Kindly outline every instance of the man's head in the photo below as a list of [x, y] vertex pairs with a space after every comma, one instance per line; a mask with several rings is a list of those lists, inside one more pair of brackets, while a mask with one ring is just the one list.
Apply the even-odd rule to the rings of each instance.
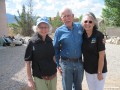
[[63, 8], [59, 13], [60, 16], [62, 21], [67, 27], [71, 29], [72, 28], [73, 18], [74, 20], [74, 15], [71, 9], [67, 8]]

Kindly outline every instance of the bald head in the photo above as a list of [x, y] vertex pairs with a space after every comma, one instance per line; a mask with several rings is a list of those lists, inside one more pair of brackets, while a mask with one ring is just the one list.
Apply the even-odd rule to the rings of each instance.
[[72, 27], [72, 25], [74, 17], [72, 10], [69, 8], [64, 8], [59, 12], [60, 18], [61, 16], [61, 21], [69, 28], [71, 29]]
[[66, 12], [70, 13], [68, 14], [73, 14], [72, 10], [69, 8], [65, 8], [61, 9], [59, 13], [60, 17]]

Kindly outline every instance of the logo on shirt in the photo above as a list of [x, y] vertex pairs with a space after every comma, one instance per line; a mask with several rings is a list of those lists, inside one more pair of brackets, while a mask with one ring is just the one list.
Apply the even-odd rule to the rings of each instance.
[[33, 51], [35, 51], [35, 47], [33, 45]]
[[94, 38], [96, 37], [92, 38], [91, 43], [96, 43], [96, 38]]
[[79, 29], [78, 34], [82, 34], [82, 30], [81, 32]]

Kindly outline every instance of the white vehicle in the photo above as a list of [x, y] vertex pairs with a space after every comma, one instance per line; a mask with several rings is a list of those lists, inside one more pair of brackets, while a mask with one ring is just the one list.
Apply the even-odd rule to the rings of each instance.
[[8, 42], [10, 46], [21, 46], [22, 45], [22, 41], [21, 41], [14, 39], [12, 40], [11, 38], [7, 37], [2, 37], [6, 40], [7, 44]]

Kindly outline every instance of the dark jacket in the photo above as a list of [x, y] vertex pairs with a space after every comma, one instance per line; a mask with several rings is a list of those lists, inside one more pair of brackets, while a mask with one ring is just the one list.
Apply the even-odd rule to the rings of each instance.
[[53, 60], [53, 57], [55, 53], [54, 50], [52, 42], [52, 40], [47, 34], [45, 41], [43, 41], [41, 36], [37, 33], [31, 38], [31, 39], [27, 47], [25, 55], [25, 61], [32, 61], [32, 65], [33, 75], [34, 76], [41, 78], [41, 76], [50, 76], [56, 73], [57, 72], [56, 68], [56, 64]]

